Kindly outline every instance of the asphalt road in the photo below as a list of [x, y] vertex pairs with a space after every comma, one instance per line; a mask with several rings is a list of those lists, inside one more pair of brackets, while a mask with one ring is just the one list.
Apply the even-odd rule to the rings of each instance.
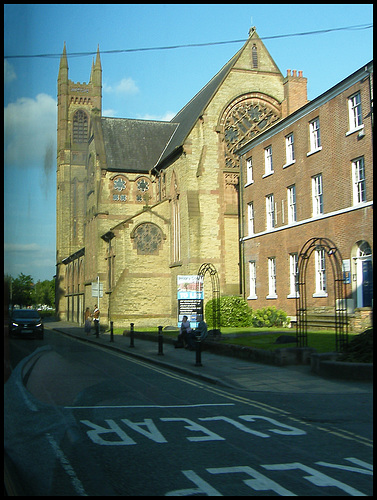
[[372, 403], [370, 395], [313, 395], [281, 393], [257, 393], [221, 388], [118, 353], [69, 339], [47, 328], [44, 341], [10, 339], [10, 352], [13, 372], [5, 387], [5, 448], [14, 465], [26, 495], [80, 496], [115, 495], [189, 496], [194, 495], [228, 496], [232, 495], [289, 496], [359, 496], [372, 495]]

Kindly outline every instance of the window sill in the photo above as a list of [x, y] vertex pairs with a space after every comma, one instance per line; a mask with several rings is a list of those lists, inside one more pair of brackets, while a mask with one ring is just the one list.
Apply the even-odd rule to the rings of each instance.
[[287, 295], [287, 298], [290, 299], [295, 299], [300, 297], [299, 293], [293, 293], [295, 294], [291, 294]]
[[249, 296], [248, 295], [247, 300], [256, 300], [259, 298], [255, 295], [251, 295], [253, 296]]
[[261, 177], [264, 178], [265, 178], [273, 174], [274, 173], [273, 169], [271, 172], [267, 173], [266, 173]]
[[254, 180], [253, 180], [249, 182], [244, 185], [244, 189], [245, 188], [253, 184], [254, 184]]
[[288, 167], [296, 163], [296, 160], [294, 160], [290, 162], [285, 164], [284, 166], [283, 164], [283, 169]]
[[328, 297], [328, 293], [326, 292], [317, 292], [312, 295], [313, 298], [324, 298]]
[[169, 268], [178, 267], [183, 265], [181, 261], [176, 261], [178, 262], [175, 262], [169, 265]]
[[306, 155], [307, 157], [312, 155], [322, 150], [322, 146], [312, 151], [309, 151]]
[[272, 295], [268, 295], [267, 294], [266, 299], [276, 299], [278, 298], [277, 294], [273, 294]]
[[364, 124], [361, 125], [353, 129], [346, 132], [345, 136], [347, 136], [352, 135], [352, 134], [360, 131], [364, 129]]

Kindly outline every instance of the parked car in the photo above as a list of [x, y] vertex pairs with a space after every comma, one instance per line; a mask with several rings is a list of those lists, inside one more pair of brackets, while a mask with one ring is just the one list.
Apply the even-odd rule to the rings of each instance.
[[34, 337], [41, 339], [43, 339], [44, 335], [44, 327], [42, 319], [38, 311], [34, 309], [14, 309], [11, 313], [10, 317], [9, 332], [10, 336]]

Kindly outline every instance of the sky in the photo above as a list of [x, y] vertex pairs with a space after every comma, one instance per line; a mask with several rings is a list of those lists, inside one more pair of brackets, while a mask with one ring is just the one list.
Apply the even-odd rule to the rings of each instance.
[[[83, 83], [89, 81], [92, 62], [99, 45], [102, 67], [102, 115], [109, 117], [162, 120], [170, 120], [229, 60], [244, 44], [253, 25], [284, 77], [288, 69], [302, 71], [308, 82], [308, 100], [314, 99], [373, 59], [373, 4], [68, 4], [4, 4], [4, 274], [16, 277], [21, 273], [32, 276], [34, 281], [51, 280], [55, 274], [56, 236], [56, 158], [57, 80], [61, 53], [66, 42], [70, 81]], [[209, 44], [214, 42], [233, 42], [202, 46], [186, 47], [193, 44]], [[151, 48], [159, 50], [140, 50], [120, 52], [121, 50]], [[9, 57], [30, 55], [44, 57]], [[181, 48], [160, 48], [185, 45]], [[302, 34], [322, 30], [327, 32]]]

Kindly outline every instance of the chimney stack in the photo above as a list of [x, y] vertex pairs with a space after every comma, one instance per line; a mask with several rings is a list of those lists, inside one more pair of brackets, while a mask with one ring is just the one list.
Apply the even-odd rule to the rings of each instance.
[[282, 108], [283, 118], [287, 116], [306, 104], [308, 102], [307, 97], [307, 78], [303, 78], [303, 71], [298, 71], [298, 77], [297, 74], [297, 70], [291, 71], [289, 68], [287, 71], [287, 75], [283, 82], [284, 88], [284, 100], [282, 104]]

